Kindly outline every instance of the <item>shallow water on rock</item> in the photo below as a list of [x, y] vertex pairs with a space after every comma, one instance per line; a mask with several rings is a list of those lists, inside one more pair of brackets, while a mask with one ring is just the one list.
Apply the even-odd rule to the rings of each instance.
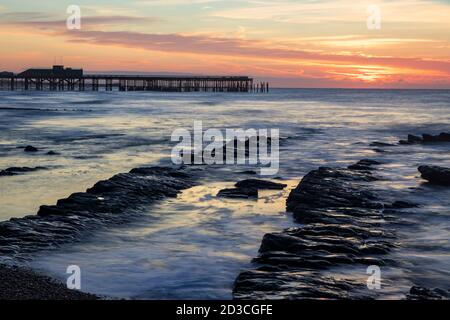
[[127, 225], [103, 231], [82, 243], [64, 246], [59, 253], [44, 253], [35, 257], [32, 266], [52, 273], [63, 281], [68, 263], [81, 266], [83, 290], [108, 296], [144, 299], [230, 299], [232, 284], [236, 275], [257, 254], [262, 234], [275, 231], [280, 227], [287, 227], [292, 223], [284, 210], [285, 198], [290, 189], [297, 181], [288, 181], [290, 187], [283, 191], [261, 191], [258, 201], [225, 199], [215, 197], [219, 190], [232, 186], [232, 183], [211, 183], [206, 186], [197, 186], [186, 190], [175, 200], [169, 200], [145, 213], [140, 220]]

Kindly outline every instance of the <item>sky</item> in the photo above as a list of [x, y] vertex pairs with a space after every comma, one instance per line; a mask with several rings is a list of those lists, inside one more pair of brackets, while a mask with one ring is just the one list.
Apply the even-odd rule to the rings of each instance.
[[[248, 75], [260, 81], [269, 81], [272, 87], [393, 88], [429, 88], [450, 89], [450, 0], [360, 0], [136, 0], [128, 1], [108, 0], [70, 1], [0, 0], [0, 69], [17, 72], [32, 67], [48, 67], [56, 63], [83, 69], [87, 72], [162, 72], [210, 75]], [[68, 29], [66, 21], [72, 14], [67, 12], [68, 5], [78, 5], [81, 13], [81, 29]]]

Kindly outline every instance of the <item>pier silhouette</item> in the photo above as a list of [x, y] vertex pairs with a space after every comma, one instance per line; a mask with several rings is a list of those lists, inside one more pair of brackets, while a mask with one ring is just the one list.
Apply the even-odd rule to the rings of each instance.
[[23, 72], [16, 74], [9, 72], [0, 72], [0, 90], [13, 90], [59, 91], [97, 91], [101, 90], [108, 91], [112, 91], [115, 89], [119, 91], [154, 91], [177, 92], [269, 92], [269, 84], [266, 82], [254, 83], [253, 79], [247, 76], [195, 76], [123, 75], [99, 74], [84, 74], [83, 69], [64, 68], [64, 66], [56, 65], [49, 69], [29, 69]]

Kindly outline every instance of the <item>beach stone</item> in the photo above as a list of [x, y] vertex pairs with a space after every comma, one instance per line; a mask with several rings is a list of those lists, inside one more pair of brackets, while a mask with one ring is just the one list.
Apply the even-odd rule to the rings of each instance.
[[37, 273], [28, 269], [4, 265], [0, 264], [0, 300], [96, 300], [100, 298], [95, 295], [81, 292], [77, 290], [69, 290], [66, 285], [48, 277]]
[[425, 165], [419, 167], [418, 170], [421, 174], [421, 177], [426, 180], [433, 184], [448, 185], [450, 185], [450, 168], [448, 168], [437, 166], [429, 166]]
[[287, 187], [287, 185], [285, 184], [272, 182], [272, 181], [256, 179], [245, 179], [247, 180], [240, 181], [235, 185], [236, 187], [241, 188], [247, 188], [262, 189], [281, 190]]

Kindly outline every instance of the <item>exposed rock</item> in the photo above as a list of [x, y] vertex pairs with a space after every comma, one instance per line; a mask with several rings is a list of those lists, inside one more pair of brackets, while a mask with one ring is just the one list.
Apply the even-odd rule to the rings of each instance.
[[[288, 229], [282, 232], [266, 234], [263, 238], [258, 257], [254, 259], [256, 270], [247, 271], [240, 274], [235, 283], [233, 294], [236, 299], [298, 299], [302, 298], [325, 299], [365, 299], [375, 297], [376, 293], [368, 291], [364, 283], [349, 279], [345, 274], [339, 275], [336, 271], [330, 272], [330, 269], [341, 265], [358, 266], [359, 270], [366, 270], [368, 265], [376, 265], [380, 266], [392, 263], [388, 256], [391, 248], [395, 246], [393, 229], [389, 228], [383, 213], [384, 204], [379, 200], [375, 192], [370, 189], [369, 183], [377, 179], [368, 171], [326, 168], [322, 167], [307, 174], [287, 198], [287, 210], [293, 213], [295, 220], [304, 226]], [[368, 166], [380, 164], [372, 160], [363, 160], [359, 164]]]
[[422, 137], [417, 136], [415, 135], [409, 134], [407, 140], [400, 140], [399, 143], [402, 144], [406, 144], [427, 143], [433, 143], [450, 142], [450, 133], [446, 133], [444, 132], [437, 135], [423, 134]]
[[430, 289], [417, 286], [413, 286], [410, 290], [410, 293], [406, 296], [410, 300], [450, 300], [450, 290], [440, 289], [438, 288]]
[[286, 184], [276, 183], [271, 181], [256, 179], [249, 179], [238, 182], [235, 186], [239, 188], [248, 188], [261, 189], [280, 190], [284, 189], [287, 185]]
[[91, 294], [69, 289], [63, 284], [56, 281], [48, 277], [27, 269], [2, 265], [0, 263], [0, 300], [96, 300], [100, 297]]
[[376, 170], [372, 167], [370, 166], [375, 165], [380, 165], [381, 163], [375, 160], [369, 159], [364, 159], [359, 161], [355, 164], [348, 166], [348, 169], [353, 170], [358, 170], [365, 171]]
[[429, 181], [429, 182], [433, 184], [446, 185], [450, 185], [450, 168], [448, 168], [437, 166], [420, 166], [418, 169], [421, 174], [422, 178]]
[[45, 170], [48, 168], [44, 167], [12, 167], [2, 170], [0, 170], [0, 176], [11, 176], [20, 174], [30, 172], [41, 170]]
[[48, 155], [53, 155], [51, 156], [55, 155], [59, 155], [59, 153], [52, 150], [49, 151], [45, 154]]
[[301, 211], [306, 207], [317, 209], [331, 207], [356, 208], [360, 207], [367, 208], [381, 208], [382, 204], [376, 201], [376, 197], [361, 183], [377, 180], [372, 175], [366, 172], [362, 172], [342, 169], [335, 169], [322, 167], [317, 170], [313, 170], [304, 177], [301, 182], [290, 194], [287, 200], [287, 210], [293, 212], [296, 217], [300, 215]]
[[396, 201], [390, 205], [385, 206], [388, 208], [400, 209], [407, 208], [411, 208], [418, 207], [418, 204], [413, 203], [405, 201]]
[[24, 150], [26, 152], [38, 152], [38, 149], [36, 147], [29, 145], [25, 147]]
[[253, 170], [246, 170], [239, 173], [242, 173], [240, 174], [251, 175], [257, 175], [257, 172]]
[[[234, 162], [238, 157], [242, 157], [249, 158], [250, 152], [251, 142], [255, 144], [257, 155], [260, 151], [261, 138], [262, 139], [266, 140], [266, 147], [269, 148], [272, 146], [272, 137], [255, 136], [250, 139], [247, 137], [242, 141], [236, 138], [232, 140], [227, 142], [223, 142], [222, 147], [211, 151], [211, 156], [214, 158], [219, 157], [218, 152], [219, 150], [222, 154], [222, 159], [225, 164], [231, 155]], [[195, 150], [190, 150], [188, 155], [186, 155], [190, 162], [191, 163], [183, 163], [186, 164], [195, 164], [195, 158], [197, 158], [198, 165], [207, 163], [205, 160], [205, 154], [203, 150], [197, 152], [197, 154]], [[183, 156], [183, 151], [181, 151], [179, 155]], [[227, 151], [230, 153], [228, 155]]]
[[65, 199], [59, 199], [56, 205], [46, 206], [41, 206], [37, 215], [0, 222], [0, 259], [22, 258], [30, 252], [45, 249], [50, 249], [64, 243], [76, 241], [87, 232], [95, 230], [109, 224], [114, 224], [127, 222], [134, 216], [140, 215], [147, 206], [164, 197], [174, 197], [182, 190], [195, 185], [192, 177], [182, 169], [177, 169], [157, 167], [133, 169], [130, 173], [119, 174], [107, 180], [100, 181], [85, 192], [75, 193]]
[[439, 135], [435, 135], [435, 136], [428, 134], [423, 134], [422, 139], [424, 143], [442, 142], [450, 142], [450, 133], [440, 133]]
[[334, 278], [312, 270], [294, 271], [283, 271], [273, 267], [261, 267], [256, 270], [251, 270], [240, 273], [235, 282], [235, 288], [240, 288], [234, 291], [234, 298], [246, 300], [305, 299], [369, 299], [373, 298], [368, 291], [365, 285], [353, 280]]
[[377, 142], [372, 142], [370, 145], [370, 146], [375, 147], [392, 147], [396, 145], [388, 143], [381, 142], [375, 141]]
[[220, 190], [218, 194], [217, 195], [218, 197], [233, 198], [257, 198], [258, 196], [258, 190], [254, 188], [246, 188], [241, 187], [237, 188], [233, 188]]
[[422, 138], [419, 137], [411, 134], [409, 134], [407, 140], [410, 143], [421, 143], [423, 141]]

